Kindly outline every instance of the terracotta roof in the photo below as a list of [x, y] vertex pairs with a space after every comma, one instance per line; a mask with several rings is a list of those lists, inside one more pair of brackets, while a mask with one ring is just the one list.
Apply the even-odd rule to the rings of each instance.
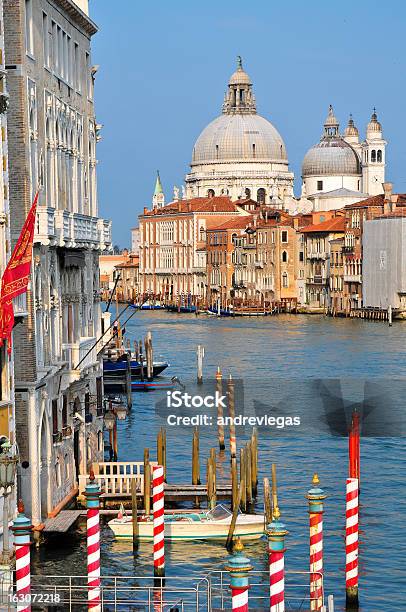
[[[345, 206], [345, 209], [349, 209], [369, 207], [378, 206], [383, 206], [384, 202], [384, 194], [378, 194], [367, 199]], [[392, 194], [391, 198], [391, 202], [397, 206], [406, 206], [406, 194]]]
[[251, 225], [253, 220], [252, 216], [245, 216], [241, 216], [235, 217], [226, 221], [218, 226], [207, 229], [207, 232], [212, 231], [217, 231], [231, 229], [244, 229]]
[[356, 202], [345, 206], [345, 209], [363, 208], [366, 207], [378, 206], [383, 205], [384, 201], [384, 194], [378, 194], [378, 195], [370, 197], [361, 201]]
[[201, 197], [184, 200], [180, 200], [172, 202], [161, 208], [147, 211], [146, 215], [150, 216], [171, 214], [193, 212], [237, 212], [237, 203], [232, 202], [229, 196], [218, 196], [216, 197]]
[[301, 229], [301, 233], [321, 232], [319, 233], [328, 232], [345, 232], [345, 217], [341, 216], [330, 219], [318, 224], [313, 224], [305, 227]]

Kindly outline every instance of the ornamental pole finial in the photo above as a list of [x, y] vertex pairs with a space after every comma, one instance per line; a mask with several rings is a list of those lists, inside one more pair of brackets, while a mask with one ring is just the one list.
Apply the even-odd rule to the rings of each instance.
[[315, 486], [321, 483], [320, 482], [320, 481], [317, 473], [314, 473], [312, 481], [312, 484]]
[[242, 551], [244, 547], [240, 537], [237, 537], [236, 543], [235, 543], [234, 547], [234, 551], [236, 552], [240, 552]]

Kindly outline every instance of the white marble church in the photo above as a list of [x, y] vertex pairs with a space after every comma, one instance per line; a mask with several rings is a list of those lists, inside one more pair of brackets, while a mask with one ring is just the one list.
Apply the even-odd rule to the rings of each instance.
[[[230, 77], [221, 115], [216, 118], [201, 132], [193, 148], [190, 172], [185, 177], [186, 188], [174, 188], [174, 199], [228, 195], [234, 200], [251, 198], [266, 205], [286, 210], [290, 213], [337, 209], [372, 195], [382, 193], [385, 180], [385, 147], [387, 143], [383, 138], [381, 125], [374, 110], [366, 129], [366, 139], [360, 142], [359, 132], [351, 116], [344, 134], [340, 134], [338, 122], [330, 105], [320, 141], [308, 150], [303, 160], [301, 194], [297, 199], [293, 193], [294, 175], [290, 170], [286, 148], [282, 137], [271, 122], [257, 113], [251, 79], [243, 68], [240, 56], [236, 70]], [[159, 203], [155, 193], [154, 206], [162, 206], [163, 196]]]

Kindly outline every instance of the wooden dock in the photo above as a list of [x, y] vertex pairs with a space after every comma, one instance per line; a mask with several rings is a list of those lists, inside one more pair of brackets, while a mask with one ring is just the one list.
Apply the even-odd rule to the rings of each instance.
[[[165, 503], [180, 503], [190, 501], [194, 501], [200, 503], [207, 500], [207, 488], [206, 484], [198, 485], [172, 484], [164, 484], [165, 498]], [[131, 500], [131, 493], [125, 490], [120, 492], [102, 492], [100, 497], [102, 506], [105, 507], [110, 503], [117, 501], [125, 502]], [[232, 488], [231, 484], [217, 484], [217, 500], [230, 500], [232, 496]], [[140, 500], [138, 506], [142, 508], [143, 502], [143, 495], [141, 491], [137, 491], [137, 500]]]
[[[110, 503], [131, 500], [132, 482], [136, 481], [137, 499], [143, 500], [144, 479], [143, 468], [143, 462], [101, 462], [94, 465], [95, 479], [101, 490], [101, 505], [105, 507]], [[189, 501], [201, 502], [207, 500], [207, 485], [179, 484], [165, 483], [165, 502], [178, 503]], [[232, 486], [230, 482], [222, 483], [217, 481], [216, 499], [221, 500], [228, 500], [232, 498]], [[79, 500], [84, 500], [84, 491], [89, 475], [79, 475]], [[153, 466], [158, 463], [152, 460], [149, 465]]]
[[62, 510], [58, 515], [52, 518], [46, 519], [44, 523], [45, 525], [43, 532], [48, 533], [65, 533], [71, 528], [78, 518], [80, 516], [83, 514], [83, 510]]

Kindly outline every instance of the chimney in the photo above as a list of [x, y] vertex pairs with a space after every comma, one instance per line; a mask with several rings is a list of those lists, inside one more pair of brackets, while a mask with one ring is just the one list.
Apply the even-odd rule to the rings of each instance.
[[188, 201], [187, 204], [187, 208], [188, 212], [191, 212], [192, 208], [192, 205], [190, 201]]
[[393, 211], [392, 210], [392, 194], [393, 184], [389, 182], [385, 182], [384, 184], [383, 182], [384, 196], [384, 214], [388, 214]]
[[144, 211], [143, 213], [145, 216], [148, 212], [148, 208], [146, 207], [144, 207], [143, 211]]
[[217, 211], [217, 207], [216, 203], [213, 203], [212, 207], [213, 205], [213, 212], [216, 212]]

